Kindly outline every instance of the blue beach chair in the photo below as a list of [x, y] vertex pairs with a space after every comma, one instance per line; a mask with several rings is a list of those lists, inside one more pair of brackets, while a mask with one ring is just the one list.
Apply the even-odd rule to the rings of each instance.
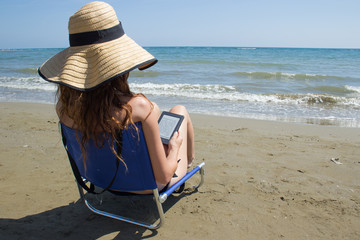
[[[80, 195], [89, 209], [95, 213], [112, 218], [134, 224], [151, 229], [157, 229], [162, 225], [165, 219], [162, 205], [170, 195], [196, 173], [199, 172], [201, 176], [199, 184], [193, 187], [197, 188], [201, 186], [204, 180], [204, 162], [201, 163], [188, 173], [178, 182], [173, 186], [163, 192], [159, 193], [154, 177], [149, 155], [142, 129], [142, 124], [139, 122], [135, 124], [136, 128], [131, 125], [127, 129], [120, 132], [117, 139], [122, 145], [114, 143], [114, 148], [125, 162], [126, 166], [122, 163], [118, 161], [109, 142], [105, 140], [103, 144], [100, 148], [96, 146], [95, 142], [91, 140], [86, 146], [86, 170], [85, 168], [80, 145], [76, 139], [81, 139], [81, 134], [73, 129], [61, 124], [61, 129], [64, 146], [67, 152], [70, 163], [78, 185]], [[153, 223], [148, 223], [107, 212], [97, 209], [90, 204], [84, 193], [84, 189], [90, 194], [101, 194], [106, 191], [119, 195], [119, 197], [134, 195], [125, 193], [129, 191], [133, 191], [152, 190], [153, 198], [156, 204], [160, 220]], [[95, 187], [102, 189], [100, 192], [95, 192]]]

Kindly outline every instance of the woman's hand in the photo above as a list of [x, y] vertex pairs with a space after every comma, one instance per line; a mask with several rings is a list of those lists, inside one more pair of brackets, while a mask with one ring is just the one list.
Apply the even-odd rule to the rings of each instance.
[[183, 138], [179, 131], [177, 131], [177, 133], [176, 131], [170, 140], [168, 146], [168, 153], [175, 150], [177, 153], [183, 141]]

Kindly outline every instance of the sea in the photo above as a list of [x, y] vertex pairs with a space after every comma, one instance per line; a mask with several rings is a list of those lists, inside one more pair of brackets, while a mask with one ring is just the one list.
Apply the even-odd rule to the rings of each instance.
[[[212, 115], [289, 122], [357, 128], [360, 128], [360, 49], [283, 48], [241, 47], [147, 47], [145, 48], [159, 60], [157, 64], [148, 70], [131, 72], [129, 80], [131, 90], [136, 93], [140, 92], [159, 105], [161, 109], [166, 110], [177, 104], [185, 105], [189, 112]], [[38, 67], [49, 58], [63, 49], [0, 49], [0, 102], [28, 102], [54, 104], [55, 100], [56, 85], [45, 81], [37, 74]]]

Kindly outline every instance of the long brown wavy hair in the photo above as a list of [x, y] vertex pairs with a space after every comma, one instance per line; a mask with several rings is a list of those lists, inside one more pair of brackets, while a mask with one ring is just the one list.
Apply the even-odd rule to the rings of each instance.
[[[101, 132], [109, 133], [111, 137], [111, 147], [116, 140], [116, 136], [119, 130], [126, 129], [129, 124], [134, 124], [132, 118], [132, 108], [124, 99], [137, 96], [131, 92], [127, 80], [129, 75], [128, 73], [118, 77], [111, 81], [102, 85], [94, 90], [86, 91], [79, 91], [63, 85], [59, 85], [57, 92], [57, 96], [58, 100], [61, 104], [59, 110], [60, 116], [67, 116], [73, 120], [75, 129], [82, 133], [82, 138], [77, 140], [80, 142], [83, 155], [84, 166], [86, 170], [86, 152], [85, 145], [90, 139], [94, 139], [96, 146], [100, 148], [104, 143], [105, 139], [102, 138], [103, 134], [98, 134]], [[114, 110], [119, 108], [124, 115], [124, 118], [120, 121], [114, 118]], [[125, 162], [120, 157], [113, 148], [112, 150], [120, 161], [126, 166]]]

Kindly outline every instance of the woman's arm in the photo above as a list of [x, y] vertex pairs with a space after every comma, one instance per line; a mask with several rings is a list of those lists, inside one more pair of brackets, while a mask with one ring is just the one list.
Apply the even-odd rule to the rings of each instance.
[[179, 150], [182, 143], [182, 137], [179, 133], [175, 134], [170, 141], [168, 147], [166, 154], [161, 140], [159, 130], [158, 123], [158, 119], [160, 115], [160, 112], [157, 106], [154, 107], [150, 101], [143, 97], [139, 96], [129, 101], [129, 103], [132, 107], [133, 111], [133, 118], [134, 122], [141, 121], [152, 165], [156, 181], [160, 184], [166, 184], [170, 181], [174, 174], [177, 168], [178, 162], [177, 164]]

